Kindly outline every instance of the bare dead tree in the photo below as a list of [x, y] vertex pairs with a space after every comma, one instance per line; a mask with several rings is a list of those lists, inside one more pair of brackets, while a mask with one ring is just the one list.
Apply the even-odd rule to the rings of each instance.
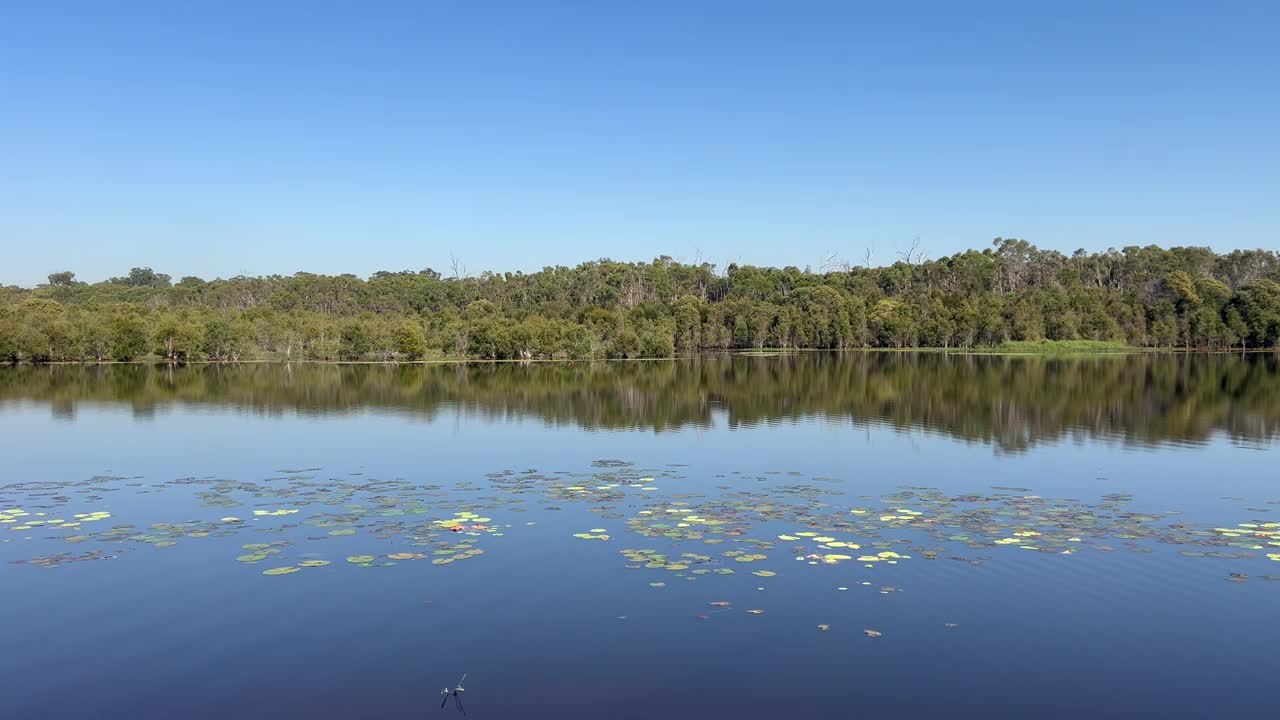
[[451, 249], [449, 253], [450, 261], [450, 266], [455, 280], [459, 280], [466, 276], [466, 268]]
[[921, 241], [921, 235], [916, 235], [913, 239], [910, 248], [904, 252], [901, 251], [897, 254], [909, 265], [915, 265], [923, 262], [925, 258], [924, 251], [919, 248]]
[[849, 272], [853, 269], [853, 264], [845, 258], [841, 257], [838, 251], [832, 251], [824, 256], [823, 260], [819, 267], [819, 272], [825, 273], [832, 272]]

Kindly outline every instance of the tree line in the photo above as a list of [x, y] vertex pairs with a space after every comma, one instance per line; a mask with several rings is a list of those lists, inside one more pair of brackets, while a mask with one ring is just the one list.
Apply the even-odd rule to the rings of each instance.
[[166, 361], [272, 359], [415, 361], [426, 358], [553, 359], [668, 357], [681, 353], [725, 349], [908, 347], [978, 348], [1025, 340], [1102, 340], [1147, 347], [1222, 349], [1274, 348], [1280, 340], [1280, 253], [1245, 249], [1220, 255], [1205, 247], [1130, 247], [1098, 253], [1044, 251], [1023, 240], [997, 238], [991, 247], [927, 261], [909, 254], [890, 266], [810, 269], [679, 263], [666, 256], [647, 262], [592, 261], [573, 267], [549, 267], [537, 272], [445, 276], [434, 270], [378, 272], [367, 278], [306, 273], [207, 280], [192, 276], [177, 279], [144, 267], [99, 283], [81, 283], [71, 271], [56, 272], [36, 288], [0, 287], [0, 362], [38, 362], [161, 359]]

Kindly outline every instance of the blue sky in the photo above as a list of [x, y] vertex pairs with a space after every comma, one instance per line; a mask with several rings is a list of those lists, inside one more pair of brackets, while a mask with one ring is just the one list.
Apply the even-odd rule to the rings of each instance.
[[932, 258], [1012, 235], [1064, 251], [1142, 244], [1280, 248], [1280, 42], [1280, 3], [1078, 2], [479, 2], [48, 2], [0, 4], [0, 283], [32, 284], [63, 268], [95, 281], [142, 264], [177, 276], [447, 268], [452, 250], [470, 270], [530, 270], [606, 256], [816, 266], [828, 255], [889, 261], [917, 235]]

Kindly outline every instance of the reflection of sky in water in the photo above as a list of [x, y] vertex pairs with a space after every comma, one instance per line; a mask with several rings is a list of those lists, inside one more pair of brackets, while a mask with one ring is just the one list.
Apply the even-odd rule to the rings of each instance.
[[[870, 571], [857, 564], [814, 568], [791, 561], [785, 543], [769, 553], [777, 578], [735, 576], [690, 582], [623, 568], [618, 549], [666, 547], [574, 506], [548, 513], [532, 502], [530, 513], [493, 512], [495, 520], [513, 525], [502, 538], [485, 538], [486, 556], [446, 567], [411, 565], [366, 570], [341, 566], [341, 556], [364, 550], [382, 555], [395, 549], [366, 537], [316, 545], [336, 566], [273, 579], [232, 559], [249, 536], [132, 551], [117, 560], [54, 568], [0, 567], [0, 613], [22, 621], [0, 628], [0, 672], [12, 679], [3, 701], [44, 717], [413, 717], [438, 710], [438, 689], [469, 671], [467, 704], [474, 717], [840, 717], [854, 710], [904, 717], [1204, 717], [1265, 707], [1279, 633], [1272, 619], [1280, 582], [1226, 583], [1227, 572], [1276, 573], [1262, 561], [1188, 559], [1174, 553], [1083, 553], [1070, 558], [996, 549], [984, 565], [918, 559]], [[7, 406], [0, 414], [9, 481], [74, 481], [98, 474], [139, 475], [145, 484], [199, 475], [260, 481], [282, 468], [321, 467], [316, 476], [391, 478], [450, 486], [503, 469], [586, 470], [593, 459], [618, 457], [656, 468], [684, 462], [688, 479], [656, 482], [665, 493], [710, 491], [729, 482], [748, 490], [818, 477], [837, 478], [846, 494], [825, 500], [845, 506], [913, 484], [962, 494], [1004, 485], [1091, 502], [1108, 493], [1132, 492], [1136, 511], [1183, 510], [1185, 520], [1229, 525], [1261, 515], [1244, 510], [1280, 498], [1271, 454], [1218, 437], [1197, 446], [1144, 448], [1106, 441], [1069, 439], [1010, 454], [933, 433], [810, 418], [731, 429], [724, 412], [713, 413], [710, 427], [669, 432], [580, 430], [517, 416], [501, 419], [443, 411], [430, 420], [391, 412], [266, 416], [206, 408], [166, 408], [141, 422], [126, 408], [80, 405], [71, 421], [56, 418], [45, 405]], [[200, 508], [183, 487], [153, 493], [115, 492], [91, 509], [110, 509], [120, 522], [180, 521], [250, 514], [250, 508]], [[799, 471], [803, 478], [717, 478], [733, 472]], [[571, 534], [606, 527], [615, 538], [606, 543], [575, 540]], [[795, 526], [762, 523], [751, 537], [772, 537]], [[735, 611], [697, 620], [718, 600], [731, 600]], [[12, 541], [0, 546], [4, 560], [31, 555]], [[865, 627], [885, 632], [875, 641], [861, 635]], [[875, 592], [882, 584], [903, 589], [889, 596]], [[313, 550], [300, 541], [290, 559]]]

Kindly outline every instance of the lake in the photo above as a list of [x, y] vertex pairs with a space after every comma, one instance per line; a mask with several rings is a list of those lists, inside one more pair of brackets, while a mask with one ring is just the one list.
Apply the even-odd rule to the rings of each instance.
[[1280, 366], [1275, 355], [1144, 354], [1075, 358], [889, 353], [805, 354], [583, 364], [82, 366], [0, 368], [0, 414], [5, 475], [0, 481], [0, 715], [16, 718], [412, 718], [460, 715], [456, 702], [440, 692], [467, 673], [461, 704], [472, 718], [1113, 717], [1203, 718], [1274, 710], [1280, 598], [1280, 482], [1272, 452], [1280, 432]]

